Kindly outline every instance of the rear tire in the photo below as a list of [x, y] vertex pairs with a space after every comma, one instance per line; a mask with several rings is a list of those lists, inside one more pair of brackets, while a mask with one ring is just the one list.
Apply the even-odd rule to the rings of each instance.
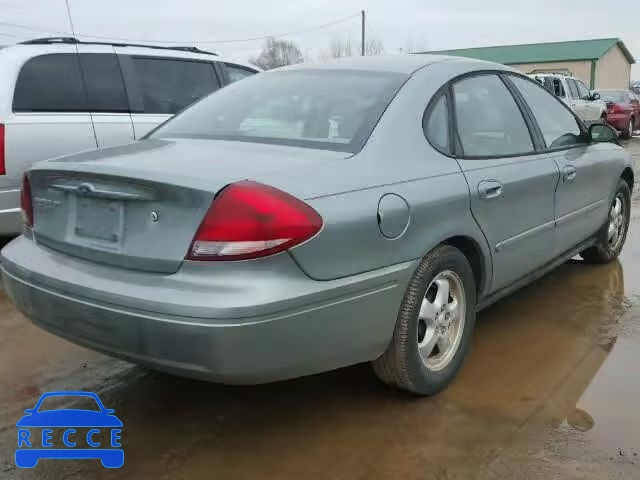
[[[619, 255], [624, 245], [628, 229], [630, 218], [630, 211], [631, 199], [629, 185], [620, 177], [613, 200], [610, 206], [608, 219], [606, 223], [598, 234], [596, 245], [585, 250], [581, 254], [582, 258], [588, 263], [601, 264], [609, 263], [615, 260]], [[618, 212], [618, 205], [621, 210]]]
[[621, 136], [625, 139], [630, 139], [633, 135], [633, 129], [635, 121], [633, 117], [631, 117], [629, 123], [626, 130], [623, 131]]
[[440, 245], [424, 257], [415, 272], [407, 288], [400, 309], [391, 342], [383, 355], [372, 362], [374, 372], [384, 382], [397, 388], [421, 395], [433, 395], [449, 385], [456, 376], [468, 353], [475, 321], [476, 294], [474, 274], [464, 254], [456, 248], [448, 245]]

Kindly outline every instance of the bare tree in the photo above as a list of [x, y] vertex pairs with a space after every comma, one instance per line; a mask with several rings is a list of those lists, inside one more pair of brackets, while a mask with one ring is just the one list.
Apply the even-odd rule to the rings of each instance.
[[[327, 53], [321, 56], [327, 58], [338, 58], [354, 56], [361, 54], [361, 48], [360, 44], [354, 45], [351, 39], [333, 39], [330, 45]], [[384, 53], [385, 49], [381, 41], [375, 38], [371, 38], [365, 41], [365, 55], [379, 55]]]
[[365, 55], [369, 56], [382, 55], [385, 51], [384, 46], [380, 40], [376, 38], [371, 38], [365, 41]]
[[352, 43], [350, 39], [334, 39], [331, 43], [329, 49], [329, 58], [337, 58], [348, 57], [353, 55], [353, 50]]
[[410, 35], [405, 43], [404, 48], [399, 49], [404, 53], [421, 53], [426, 51], [427, 47], [425, 46], [425, 42], [421, 39], [417, 39], [412, 35]]
[[249, 59], [251, 63], [265, 70], [271, 69], [293, 64], [301, 63], [305, 60], [300, 50], [294, 42], [285, 40], [281, 40], [274, 38], [270, 38], [266, 40], [260, 55]]

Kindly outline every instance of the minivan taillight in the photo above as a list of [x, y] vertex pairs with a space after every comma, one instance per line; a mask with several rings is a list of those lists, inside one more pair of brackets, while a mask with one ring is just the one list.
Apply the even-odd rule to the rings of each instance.
[[5, 125], [0, 124], [0, 175], [6, 175], [5, 152]]
[[33, 206], [32, 201], [32, 197], [29, 179], [27, 175], [28, 174], [24, 174], [21, 192], [21, 210], [24, 222], [28, 227], [33, 227], [34, 221]]
[[322, 227], [322, 219], [316, 211], [304, 202], [278, 189], [252, 181], [242, 181], [228, 186], [214, 199], [198, 229], [186, 258], [192, 260], [243, 260], [263, 257], [284, 251], [311, 238], [319, 232]]

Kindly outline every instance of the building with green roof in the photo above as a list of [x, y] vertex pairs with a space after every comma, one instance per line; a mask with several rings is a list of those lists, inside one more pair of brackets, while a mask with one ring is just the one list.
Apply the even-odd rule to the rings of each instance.
[[472, 48], [424, 52], [425, 53], [460, 56], [495, 62], [511, 66], [525, 73], [557, 72], [571, 75], [577, 77], [592, 88], [628, 88], [630, 83], [631, 66], [636, 60], [620, 38], [608, 38], [562, 42]]

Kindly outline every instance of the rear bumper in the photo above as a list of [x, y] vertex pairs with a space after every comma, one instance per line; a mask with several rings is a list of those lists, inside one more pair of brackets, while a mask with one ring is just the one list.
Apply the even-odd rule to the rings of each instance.
[[620, 131], [626, 130], [629, 124], [630, 117], [630, 113], [617, 113], [615, 114], [607, 114], [607, 121], [611, 126]]
[[[180, 375], [230, 383], [259, 383], [301, 376], [374, 359], [384, 351], [391, 337], [402, 296], [417, 262], [410, 262], [344, 279], [318, 282], [305, 276], [287, 253], [256, 262], [230, 262], [214, 266], [186, 263], [178, 273], [171, 275], [129, 272], [76, 259], [49, 250], [24, 237], [19, 237], [2, 250], [3, 281], [8, 294], [22, 312], [36, 324], [57, 335], [95, 350]], [[149, 290], [155, 291], [155, 301], [147, 297]]]

